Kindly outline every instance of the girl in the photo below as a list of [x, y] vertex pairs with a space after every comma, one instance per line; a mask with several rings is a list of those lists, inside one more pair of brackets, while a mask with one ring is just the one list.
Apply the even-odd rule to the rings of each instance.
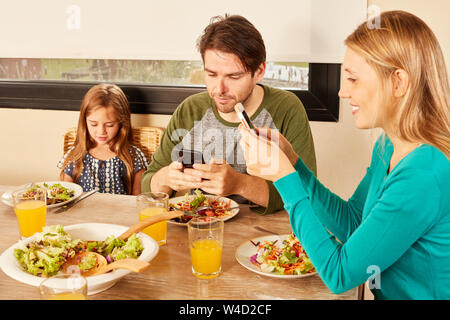
[[[362, 129], [380, 127], [385, 131], [374, 146], [371, 163], [365, 176], [350, 199], [345, 201], [325, 188], [307, 168], [283, 136], [272, 130], [260, 130], [260, 137], [242, 128], [242, 143], [249, 173], [273, 181], [283, 200], [294, 232], [300, 240], [325, 284], [335, 293], [344, 292], [361, 284], [370, 278], [369, 285], [376, 299], [450, 299], [450, 159], [450, 92], [443, 55], [434, 35], [424, 22], [415, 16], [401, 11], [383, 12], [380, 17], [380, 28], [368, 28], [366, 23], [361, 24], [345, 41], [347, 48], [342, 68], [344, 76], [339, 94], [341, 98], [349, 99], [356, 126]], [[270, 171], [264, 165], [267, 152], [275, 170]]]
[[141, 191], [141, 178], [149, 163], [148, 159], [138, 147], [132, 145], [132, 138], [129, 103], [123, 92], [118, 86], [111, 84], [98, 84], [88, 91], [82, 101], [75, 144], [64, 156], [57, 166], [61, 169], [61, 180], [79, 183], [85, 192], [97, 188], [103, 193], [130, 194], [138, 195]]

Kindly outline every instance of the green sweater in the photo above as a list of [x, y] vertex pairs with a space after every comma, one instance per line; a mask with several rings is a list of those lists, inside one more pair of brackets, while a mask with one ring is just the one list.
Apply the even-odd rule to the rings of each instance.
[[[150, 183], [154, 173], [178, 159], [178, 152], [182, 147], [202, 152], [205, 162], [208, 163], [213, 158], [226, 160], [235, 170], [241, 173], [246, 173], [245, 159], [239, 144], [240, 134], [238, 129], [239, 123], [233, 123], [226, 121], [219, 115], [214, 102], [206, 91], [188, 97], [178, 106], [170, 120], [163, 136], [159, 147], [152, 157], [151, 163], [144, 175], [142, 181], [142, 192], [150, 191]], [[252, 115], [251, 120], [256, 127], [267, 127], [279, 130], [290, 142], [297, 153], [302, 156], [307, 166], [315, 173], [316, 165], [314, 146], [307, 115], [301, 102], [293, 93], [286, 91], [262, 85], [264, 89], [264, 98], [256, 112]], [[271, 213], [282, 209], [283, 205], [280, 197], [272, 182], [267, 181], [269, 189], [269, 202], [267, 208], [258, 208], [254, 211], [264, 214]], [[246, 200], [238, 196], [230, 197], [241, 203]]]
[[[353, 195], [348, 201], [344, 201], [324, 187], [305, 166], [300, 159], [295, 166], [297, 171], [278, 180], [274, 184], [281, 194], [290, 217], [292, 228], [305, 248], [324, 283], [335, 293], [345, 292], [367, 281], [373, 285], [373, 292], [376, 299], [450, 299], [450, 162], [442, 152], [430, 145], [422, 145], [403, 158], [388, 175], [387, 171], [393, 151], [392, 142], [386, 137], [384, 142], [380, 138], [375, 145], [371, 163], [366, 174]], [[342, 243], [338, 242], [325, 228], [335, 235]]]

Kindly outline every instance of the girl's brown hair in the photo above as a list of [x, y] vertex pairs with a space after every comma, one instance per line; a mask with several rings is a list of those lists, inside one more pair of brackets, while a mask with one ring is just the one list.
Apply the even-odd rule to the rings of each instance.
[[[375, 70], [381, 82], [385, 98], [382, 106], [386, 111], [385, 123], [390, 131], [406, 141], [430, 144], [441, 150], [446, 156], [450, 158], [450, 93], [448, 77], [443, 55], [439, 44], [433, 32], [421, 19], [412, 14], [402, 11], [389, 11], [381, 13], [378, 25], [371, 23], [363, 23], [345, 40], [345, 44], [351, 49], [363, 56], [366, 60]], [[399, 69], [405, 70], [409, 77], [409, 85], [405, 95], [398, 101], [392, 98], [393, 82], [393, 73]]]
[[94, 111], [100, 108], [112, 108], [120, 124], [120, 128], [110, 145], [110, 150], [116, 154], [124, 162], [127, 169], [127, 174], [125, 183], [128, 193], [131, 194], [134, 177], [134, 167], [133, 163], [134, 151], [132, 147], [132, 134], [131, 119], [129, 103], [124, 93], [117, 85], [102, 83], [93, 87], [87, 92], [82, 101], [74, 147], [69, 153], [64, 161], [60, 175], [62, 180], [64, 173], [64, 168], [73, 162], [75, 162], [72, 178], [77, 183], [83, 170], [83, 159], [86, 154], [91, 148], [95, 147], [96, 143], [90, 136], [88, 132], [86, 118]]

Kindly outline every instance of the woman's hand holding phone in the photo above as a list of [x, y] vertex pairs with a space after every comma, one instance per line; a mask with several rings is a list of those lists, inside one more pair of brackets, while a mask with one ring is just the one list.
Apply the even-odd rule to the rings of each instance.
[[257, 135], [268, 140], [273, 142], [278, 145], [280, 149], [284, 152], [291, 162], [292, 166], [294, 166], [298, 160], [299, 157], [288, 140], [277, 130], [271, 129], [267, 127], [261, 128], [255, 128]]
[[[256, 176], [266, 180], [275, 181], [295, 171], [291, 160], [280, 148], [278, 144], [273, 141], [277, 135], [271, 135], [269, 140], [259, 134], [259, 136], [253, 133], [248, 129], [240, 128], [241, 138], [240, 144], [244, 152], [244, 156], [246, 161], [247, 171], [250, 175]], [[263, 130], [259, 130], [261, 134]]]

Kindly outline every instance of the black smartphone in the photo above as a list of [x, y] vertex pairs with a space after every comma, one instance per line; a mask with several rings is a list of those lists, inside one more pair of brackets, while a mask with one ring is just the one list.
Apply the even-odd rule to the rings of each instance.
[[179, 151], [178, 157], [178, 161], [182, 163], [183, 164], [183, 168], [193, 168], [193, 164], [198, 163], [204, 164], [205, 162], [203, 158], [202, 153], [198, 151], [185, 149], [183, 149]]

